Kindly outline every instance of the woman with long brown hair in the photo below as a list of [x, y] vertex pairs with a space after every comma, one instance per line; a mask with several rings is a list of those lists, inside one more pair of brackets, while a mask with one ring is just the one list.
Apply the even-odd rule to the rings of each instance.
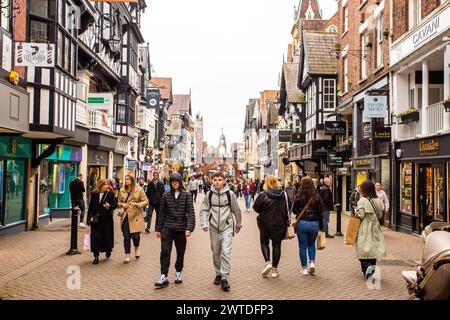
[[[264, 278], [270, 275], [275, 279], [279, 275], [277, 267], [281, 256], [281, 243], [285, 236], [288, 223], [288, 209], [290, 205], [287, 194], [282, 190], [277, 177], [270, 175], [265, 178], [265, 183], [263, 187], [264, 191], [260, 193], [255, 201], [253, 208], [258, 214], [257, 219], [257, 223], [260, 233], [260, 243], [263, 256], [265, 261], [265, 265], [261, 273]], [[270, 249], [269, 245], [270, 239], [272, 242], [272, 264], [270, 261]]]
[[362, 272], [367, 279], [371, 274], [375, 272], [375, 267], [377, 259], [381, 259], [385, 257], [385, 244], [383, 232], [379, 223], [379, 219], [383, 217], [383, 204], [377, 195], [375, 185], [370, 181], [365, 181], [360, 185], [361, 197], [356, 207], [355, 217], [361, 219], [360, 225], [355, 246], [357, 258], [360, 260]]
[[[303, 275], [313, 274], [315, 270], [316, 244], [316, 240], [319, 230], [323, 231], [323, 218], [322, 214], [323, 210], [322, 199], [318, 193], [313, 181], [310, 177], [304, 177], [301, 179], [296, 200], [293, 206], [293, 214], [298, 215], [305, 209], [303, 214], [297, 224], [297, 231], [296, 229], [299, 245], [299, 253]], [[309, 256], [309, 271], [307, 264]]]
[[120, 190], [118, 202], [119, 208], [123, 208], [123, 211], [120, 213], [122, 230], [124, 238], [124, 247], [126, 256], [124, 260], [126, 264], [130, 261], [131, 242], [132, 240], [135, 248], [135, 258], [139, 260], [140, 254], [139, 246], [140, 244], [140, 233], [145, 231], [144, 213], [144, 209], [148, 204], [148, 199], [142, 187], [136, 185], [135, 177], [131, 175], [126, 175], [125, 180], [124, 187]]
[[90, 227], [91, 252], [93, 252], [94, 256], [93, 264], [99, 264], [99, 256], [100, 252], [106, 252], [106, 258], [110, 258], [114, 243], [114, 237], [113, 214], [114, 209], [117, 207], [113, 192], [110, 190], [109, 181], [104, 179], [99, 179], [93, 192], [91, 195], [90, 200], [87, 219], [87, 223]]

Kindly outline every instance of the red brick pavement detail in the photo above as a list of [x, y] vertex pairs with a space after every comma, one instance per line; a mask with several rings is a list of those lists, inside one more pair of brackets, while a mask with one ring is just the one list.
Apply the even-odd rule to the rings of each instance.
[[[306, 277], [300, 274], [297, 239], [283, 241], [281, 261], [279, 267], [280, 277], [275, 279], [263, 279], [260, 274], [264, 262], [261, 254], [255, 212], [247, 213], [243, 210], [243, 230], [234, 238], [232, 254], [232, 267], [230, 279], [231, 291], [226, 294], [212, 284], [215, 275], [213, 268], [208, 234], [201, 231], [199, 223], [188, 243], [183, 274], [184, 278], [183, 284], [177, 285], [173, 283], [175, 252], [173, 252], [169, 278], [171, 282], [167, 288], [159, 290], [154, 289], [154, 282], [160, 277], [159, 264], [160, 243], [153, 232], [149, 234], [142, 234], [141, 259], [137, 261], [133, 259], [127, 266], [122, 263], [124, 257], [121, 233], [117, 219], [115, 229], [115, 247], [111, 259], [106, 261], [103, 255], [98, 266], [91, 265], [92, 257], [88, 251], [76, 256], [61, 256], [0, 287], [0, 298], [15, 299], [163, 299], [171, 300], [188, 299], [224, 299], [228, 300], [245, 299], [254, 300], [263, 299], [406, 299], [407, 293], [400, 272], [412, 269], [407, 262], [420, 260], [423, 244], [421, 238], [392, 231], [386, 229], [385, 234], [388, 256], [381, 264], [381, 290], [369, 290], [361, 275], [359, 263], [355, 256], [354, 249], [343, 244], [343, 238], [328, 239], [326, 249], [317, 253], [316, 266], [316, 275]], [[0, 268], [7, 265], [6, 259], [28, 261], [33, 247], [42, 253], [46, 250], [68, 247], [69, 231], [62, 232], [54, 231], [32, 232], [0, 238]], [[81, 287], [78, 291], [68, 289], [66, 283], [69, 276], [67, 269], [71, 266], [78, 266], [81, 271]], [[7, 244], [11, 252], [17, 252], [17, 255], [9, 253], [8, 258], [4, 259], [3, 250]], [[332, 215], [330, 226], [331, 233], [335, 228], [335, 215]], [[202, 197], [200, 196], [196, 204], [197, 217]], [[343, 230], [348, 218], [343, 216]], [[242, 209], [245, 206], [243, 200], [239, 200]], [[82, 236], [80, 232], [79, 240], [81, 249]], [[20, 250], [30, 247], [23, 252]]]

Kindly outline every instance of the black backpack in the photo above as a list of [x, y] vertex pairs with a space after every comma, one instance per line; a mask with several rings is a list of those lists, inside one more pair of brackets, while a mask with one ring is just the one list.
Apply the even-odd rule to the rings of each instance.
[[[230, 207], [231, 210], [231, 197], [230, 190], [227, 190], [226, 193], [227, 198], [228, 202], [228, 206]], [[213, 193], [212, 191], [209, 191], [209, 196], [208, 194], [209, 202], [210, 207], [212, 207], [211, 201]], [[220, 194], [219, 195], [220, 197]]]

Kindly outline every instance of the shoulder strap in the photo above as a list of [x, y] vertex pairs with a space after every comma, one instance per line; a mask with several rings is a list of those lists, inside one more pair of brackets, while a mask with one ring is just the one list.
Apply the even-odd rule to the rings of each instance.
[[212, 201], [212, 196], [213, 194], [211, 190], [208, 192], [208, 196], [210, 208], [212, 206], [211, 199]]
[[289, 203], [288, 198], [286, 191], [284, 193], [286, 204], [288, 219], [290, 215]]
[[296, 216], [296, 221], [299, 221], [310, 205], [315, 197], [311, 197], [308, 202], [297, 217]]
[[227, 190], [226, 193], [227, 198], [228, 202], [228, 205], [231, 209], [231, 197], [230, 190]]
[[374, 213], [377, 214], [377, 210], [376, 207], [375, 207], [373, 202], [371, 198], [367, 198], [371, 204], [374, 210]]

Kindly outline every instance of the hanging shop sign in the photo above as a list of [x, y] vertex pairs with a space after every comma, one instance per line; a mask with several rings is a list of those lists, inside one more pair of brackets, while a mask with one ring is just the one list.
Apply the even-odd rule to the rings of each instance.
[[325, 121], [325, 135], [346, 135], [346, 122], [344, 121]]
[[147, 101], [148, 105], [152, 108], [155, 108], [159, 106], [160, 100], [160, 91], [157, 89], [147, 89]]
[[387, 100], [387, 96], [382, 96], [366, 95], [364, 99], [364, 118], [386, 118], [388, 115]]
[[339, 154], [334, 154], [328, 153], [328, 166], [343, 166], [343, 157]]
[[136, 168], [137, 165], [135, 160], [128, 160], [128, 167], [129, 169], [133, 169]]
[[305, 134], [299, 133], [292, 133], [291, 136], [291, 142], [294, 143], [304, 143], [306, 142], [306, 138]]
[[54, 59], [55, 55], [55, 44], [39, 43], [34, 43], [16, 42], [15, 47], [15, 66], [36, 67], [54, 67], [55, 63]]
[[391, 127], [375, 127], [373, 131], [373, 139], [376, 141], [391, 141]]
[[292, 134], [293, 132], [290, 130], [280, 130], [278, 134], [279, 138], [279, 142], [291, 142]]
[[434, 139], [430, 139], [432, 140], [424, 140], [419, 142], [419, 152], [421, 156], [426, 156], [439, 155], [440, 145], [438, 141]]
[[98, 110], [102, 110], [111, 114], [113, 113], [113, 109], [114, 99], [113, 93], [109, 93], [104, 92], [106, 93], [88, 93], [87, 96], [87, 104], [89, 108]]

